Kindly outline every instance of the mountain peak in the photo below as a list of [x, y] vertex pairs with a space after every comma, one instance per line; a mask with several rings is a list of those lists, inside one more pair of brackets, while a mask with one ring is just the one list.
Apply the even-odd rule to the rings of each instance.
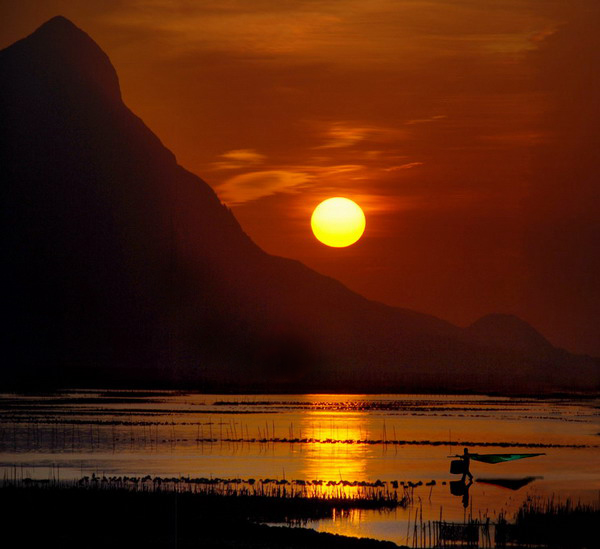
[[47, 21], [38, 28], [36, 32], [40, 31], [41, 29], [50, 30], [56, 29], [60, 32], [63, 32], [65, 30], [73, 31], [85, 34], [75, 25], [67, 18], [61, 15], [58, 15], [53, 17]]
[[529, 324], [517, 316], [510, 314], [505, 314], [496, 313], [486, 315], [475, 322], [467, 329], [475, 338], [481, 342], [501, 347], [509, 347], [515, 349], [534, 351], [547, 350], [551, 350], [552, 346], [545, 337], [536, 330]]
[[77, 89], [94, 96], [99, 96], [120, 102], [121, 96], [117, 74], [108, 57], [92, 38], [65, 17], [58, 15], [47, 21], [31, 34], [0, 52], [0, 57], [4, 67], [11, 72], [7, 76], [14, 77], [15, 69], [20, 71], [23, 81], [18, 81], [10, 84], [27, 89], [37, 88], [39, 93], [45, 89], [56, 92]]

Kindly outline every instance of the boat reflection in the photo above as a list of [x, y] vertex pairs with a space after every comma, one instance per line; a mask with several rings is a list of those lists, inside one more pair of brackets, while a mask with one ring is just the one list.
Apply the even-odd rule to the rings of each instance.
[[498, 478], [482, 479], [478, 478], [476, 483], [480, 483], [498, 486], [504, 488], [511, 490], [516, 491], [522, 488], [539, 479], [543, 479], [543, 476], [528, 476], [530, 477], [518, 478], [517, 479], [511, 478]]
[[[511, 490], [516, 491], [538, 479], [544, 478], [540, 476], [528, 476], [530, 477], [518, 478], [506, 478], [484, 479], [478, 478], [476, 482], [479, 484], [485, 484], [492, 485]], [[449, 486], [451, 495], [454, 496], [461, 497], [463, 506], [466, 510], [469, 504], [469, 491], [473, 483], [472, 479], [468, 481], [464, 479], [456, 481], [450, 481]]]

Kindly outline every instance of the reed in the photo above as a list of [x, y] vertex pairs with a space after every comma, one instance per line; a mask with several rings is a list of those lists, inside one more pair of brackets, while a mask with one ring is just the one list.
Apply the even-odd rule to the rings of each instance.
[[117, 490], [135, 492], [164, 492], [181, 494], [186, 493], [204, 496], [243, 498], [253, 499], [264, 498], [281, 501], [293, 500], [302, 503], [318, 504], [319, 508], [334, 509], [391, 509], [408, 506], [413, 499], [415, 484], [411, 483], [399, 485], [394, 481], [397, 488], [391, 487], [384, 481], [313, 480], [292, 480], [268, 478], [258, 479], [191, 477], [187, 476], [171, 477], [146, 476], [142, 477], [118, 476], [99, 476], [94, 473], [76, 480], [60, 480], [54, 474], [48, 479], [33, 479], [17, 474], [16, 469], [12, 476], [4, 479], [0, 487], [5, 488], [45, 488], [49, 487], [56, 488], [92, 490]]
[[[254, 426], [251, 431], [248, 424], [236, 420], [218, 421], [219, 428], [215, 430], [210, 415], [203, 421], [179, 421], [173, 413], [170, 418], [135, 418], [132, 413], [146, 415], [148, 411], [127, 410], [127, 419], [121, 419], [112, 409], [106, 418], [93, 418], [95, 413], [107, 413], [100, 410], [85, 412], [92, 417], [83, 419], [74, 417], [72, 412], [62, 411], [53, 412], [53, 417], [38, 418], [14, 415], [0, 418], [0, 452], [36, 451], [47, 448], [54, 452], [98, 451], [127, 452], [173, 450], [188, 443], [210, 448], [212, 444], [226, 445], [259, 444], [377, 446], [385, 450], [390, 447], [399, 448], [405, 446], [443, 446], [449, 443], [445, 440], [410, 440], [399, 438], [395, 425], [390, 428], [384, 420], [376, 438], [359, 425], [357, 438], [352, 438], [346, 425], [346, 437], [341, 438], [339, 425], [331, 421], [325, 437], [320, 423], [304, 430], [291, 422], [286, 427], [288, 436], [278, 436], [285, 430], [273, 420]], [[459, 444], [466, 447], [528, 448], [532, 449], [551, 448], [594, 448], [600, 445], [544, 443], [521, 443], [505, 441], [453, 441], [453, 445]]]
[[597, 528], [600, 523], [600, 507], [599, 503], [593, 504], [576, 503], [569, 499], [561, 501], [553, 497], [546, 499], [538, 497], [529, 497], [522, 505], [515, 514], [511, 523], [507, 522], [506, 517], [501, 516], [496, 527], [496, 547], [503, 547], [516, 544], [524, 546], [534, 545], [552, 548], [578, 549], [597, 546], [598, 539]]
[[284, 522], [300, 525], [310, 519], [330, 518], [332, 511], [331, 502], [293, 498], [280, 499], [269, 497], [226, 497], [209, 494], [140, 489], [141, 479], [137, 489], [86, 487], [62, 482], [20, 486], [4, 484], [0, 486], [0, 503], [4, 504], [3, 525], [0, 540], [5, 547], [36, 547], [57, 546], [70, 549], [84, 547], [92, 549], [144, 547], [168, 548], [173, 547], [226, 547], [244, 549], [267, 547], [271, 549], [305, 549], [398, 548], [394, 543], [319, 533], [304, 528], [270, 527], [260, 523]]

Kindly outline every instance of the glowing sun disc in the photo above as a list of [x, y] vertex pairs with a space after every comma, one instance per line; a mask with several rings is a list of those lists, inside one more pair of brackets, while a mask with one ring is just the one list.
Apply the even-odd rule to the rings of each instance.
[[360, 239], [365, 229], [366, 223], [365, 216], [360, 206], [351, 200], [343, 197], [333, 197], [322, 202], [314, 209], [311, 219], [311, 228], [316, 238], [322, 243], [331, 247], [348, 247]]

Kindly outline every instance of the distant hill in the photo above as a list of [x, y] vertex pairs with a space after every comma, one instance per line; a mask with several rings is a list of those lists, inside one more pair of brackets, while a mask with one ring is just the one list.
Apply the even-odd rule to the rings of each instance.
[[328, 391], [415, 391], [419, 390], [538, 391], [597, 389], [600, 385], [598, 360], [557, 350], [528, 324], [514, 317], [493, 314], [464, 329], [434, 317], [373, 302], [296, 261], [268, 255], [255, 245], [206, 183], [177, 164], [175, 157], [122, 102], [117, 75], [107, 56], [91, 38], [63, 17], [55, 17], [24, 39], [0, 52], [0, 171], [2, 178], [1, 244], [4, 261], [1, 284], [5, 326], [2, 332], [3, 382], [27, 387], [65, 385], [151, 385], [192, 387], [205, 390]]

